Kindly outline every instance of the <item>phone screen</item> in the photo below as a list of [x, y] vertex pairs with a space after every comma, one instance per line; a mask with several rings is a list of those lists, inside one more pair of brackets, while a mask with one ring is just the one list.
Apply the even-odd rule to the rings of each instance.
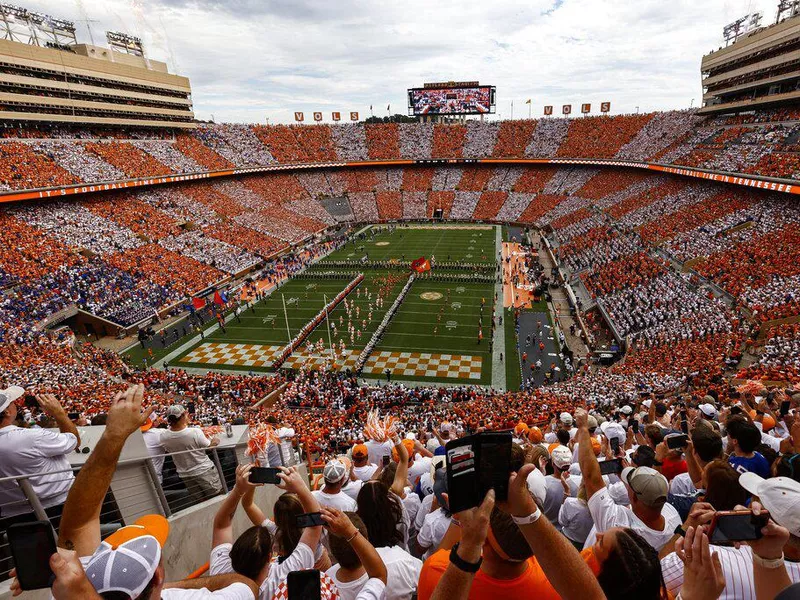
[[17, 577], [23, 591], [49, 588], [52, 584], [54, 578], [49, 563], [50, 558], [56, 551], [56, 546], [53, 529], [50, 523], [46, 521], [23, 523], [12, 525], [7, 530], [9, 544], [17, 572]]
[[296, 520], [297, 527], [302, 528], [310, 527], [321, 526], [325, 525], [320, 512], [315, 512], [311, 513], [306, 513], [297, 515]]
[[634, 434], [638, 434], [639, 432], [639, 424], [638, 420], [633, 420], [632, 423], [632, 429]]
[[622, 472], [622, 464], [621, 459], [615, 459], [611, 460], [607, 460], [599, 462], [601, 474], [604, 475], [614, 474], [618, 474]]
[[384, 455], [382, 458], [382, 463], [384, 467], [388, 466], [390, 464], [391, 458], [389, 455]]
[[687, 416], [685, 411], [683, 411], [681, 415], [681, 429], [684, 434], [688, 434], [689, 431], [688, 422]]
[[737, 514], [718, 514], [715, 518], [715, 523], [711, 535], [711, 542], [716, 543], [732, 541], [741, 541], [756, 540], [761, 538], [761, 528], [768, 522], [769, 514], [763, 513], [757, 517], [748, 511]]
[[34, 395], [30, 394], [27, 394], [24, 399], [24, 406], [27, 408], [38, 408], [39, 404]]
[[311, 570], [293, 571], [288, 574], [287, 581], [288, 600], [320, 600], [321, 596], [320, 570]]
[[787, 415], [789, 412], [791, 404], [791, 401], [788, 400], [786, 401], [781, 402], [780, 409], [780, 415], [783, 416]]
[[277, 477], [281, 470], [277, 468], [261, 467], [253, 467], [250, 472], [248, 479], [250, 483], [259, 484], [280, 484], [281, 480]]
[[610, 445], [612, 452], [613, 455], [616, 456], [619, 450], [619, 439], [615, 437], [609, 440]]
[[478, 476], [480, 485], [478, 506], [489, 489], [494, 489], [496, 501], [505, 501], [508, 496], [508, 479], [510, 474], [511, 450], [511, 435], [506, 441], [505, 436], [497, 436], [490, 434], [481, 440], [478, 467]]
[[684, 434], [676, 435], [666, 438], [668, 448], [673, 450], [682, 448], [686, 446], [688, 442], [688, 436]]

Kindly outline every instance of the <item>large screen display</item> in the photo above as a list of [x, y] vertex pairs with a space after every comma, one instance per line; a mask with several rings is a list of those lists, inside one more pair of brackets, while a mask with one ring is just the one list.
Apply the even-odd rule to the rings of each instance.
[[446, 88], [418, 88], [409, 90], [409, 107], [413, 115], [419, 116], [428, 115], [453, 115], [486, 114], [494, 112], [494, 88], [490, 86], [482, 86], [480, 87]]

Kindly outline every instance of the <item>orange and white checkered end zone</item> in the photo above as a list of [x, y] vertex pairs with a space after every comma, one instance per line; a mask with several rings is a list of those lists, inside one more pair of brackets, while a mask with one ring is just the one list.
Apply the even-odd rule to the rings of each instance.
[[373, 353], [365, 365], [364, 373], [383, 375], [388, 368], [394, 377], [420, 377], [480, 380], [482, 368], [482, 360], [480, 356], [401, 352], [377, 351]]

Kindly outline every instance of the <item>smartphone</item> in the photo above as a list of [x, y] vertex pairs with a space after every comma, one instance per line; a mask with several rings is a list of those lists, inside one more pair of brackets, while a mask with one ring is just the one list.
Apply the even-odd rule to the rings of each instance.
[[634, 434], [638, 434], [639, 432], [639, 421], [634, 419], [632, 422], [631, 426]]
[[277, 475], [281, 472], [279, 468], [263, 467], [253, 467], [250, 472], [248, 479], [250, 483], [257, 484], [281, 484], [281, 479]]
[[39, 408], [40, 406], [34, 395], [30, 394], [26, 394], [24, 398], [24, 406], [27, 408]]
[[321, 512], [314, 512], [310, 513], [306, 513], [297, 515], [296, 520], [296, 524], [298, 528], [303, 528], [319, 526], [324, 526], [325, 524], [321, 516]]
[[689, 433], [689, 425], [685, 413], [681, 415], [681, 425], [680, 425], [682, 433], [685, 435]]
[[790, 400], [786, 400], [786, 401], [781, 402], [780, 409], [780, 415], [783, 416], [789, 414], [790, 406], [791, 406], [791, 402]]
[[613, 437], [615, 438], [610, 438], [610, 440], [609, 441], [613, 456], [616, 456], [619, 450], [620, 445], [619, 440], [617, 437]]
[[616, 459], [606, 460], [599, 462], [601, 474], [603, 475], [616, 474], [620, 474], [622, 471], [622, 460], [618, 458]]
[[26, 591], [49, 588], [53, 584], [54, 576], [49, 565], [50, 557], [57, 551], [53, 528], [48, 521], [38, 521], [36, 522], [22, 523], [11, 525], [7, 531], [8, 541], [21, 589]]
[[710, 526], [709, 536], [711, 543], [757, 540], [761, 538], [761, 530], [767, 523], [769, 519], [768, 511], [763, 511], [757, 516], [750, 511], [744, 511], [727, 511], [715, 513]]
[[687, 446], [688, 442], [688, 435], [684, 434], [678, 435], [673, 435], [666, 438], [667, 447], [672, 450], [683, 448]]
[[80, 416], [80, 412], [69, 412], [68, 415], [69, 420], [74, 421], [78, 420]]
[[287, 584], [288, 600], [321, 600], [321, 587], [320, 570], [311, 569], [309, 570], [293, 571], [288, 573], [287, 580]]
[[485, 432], [450, 441], [446, 445], [446, 462], [448, 495], [451, 512], [455, 513], [480, 505], [489, 489], [494, 489], [497, 501], [505, 501], [508, 496], [508, 479], [510, 475], [512, 443], [512, 432]]
[[737, 415], [742, 414], [742, 410], [741, 407], [737, 406], [732, 406], [730, 409], [730, 415]]
[[390, 455], [385, 455], [382, 457], [382, 461], [383, 467], [385, 467], [389, 465], [391, 461], [391, 459]]

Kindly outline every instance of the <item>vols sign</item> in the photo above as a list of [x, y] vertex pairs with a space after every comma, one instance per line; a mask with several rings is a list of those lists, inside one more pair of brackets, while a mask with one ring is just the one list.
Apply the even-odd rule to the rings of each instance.
[[581, 111], [583, 114], [587, 114], [591, 112], [591, 104], [589, 103], [583, 103], [581, 106]]
[[350, 120], [353, 121], [358, 121], [359, 117], [359, 113], [357, 112], [350, 112]]
[[323, 116], [322, 112], [314, 112], [313, 115], [314, 120], [317, 121], [322, 121], [323, 117]]
[[304, 121], [304, 113], [302, 112], [296, 112], [294, 113], [295, 119], [295, 121], [300, 122]]
[[566, 115], [570, 115], [571, 113], [571, 105], [563, 105], [562, 108], [562, 114]]
[[332, 120], [336, 122], [340, 121], [341, 120], [341, 116], [340, 112], [332, 112]]
[[544, 106], [544, 115], [549, 116], [553, 114], [553, 106], [551, 105], [547, 105], [549, 106]]
[[602, 102], [600, 106], [600, 108], [601, 112], [606, 113], [610, 112], [611, 103], [609, 102]]

